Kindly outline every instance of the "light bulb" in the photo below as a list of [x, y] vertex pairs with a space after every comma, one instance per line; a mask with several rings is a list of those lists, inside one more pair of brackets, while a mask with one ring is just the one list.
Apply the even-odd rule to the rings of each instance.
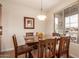
[[46, 15], [39, 15], [36, 17], [40, 20], [44, 21], [46, 19]]

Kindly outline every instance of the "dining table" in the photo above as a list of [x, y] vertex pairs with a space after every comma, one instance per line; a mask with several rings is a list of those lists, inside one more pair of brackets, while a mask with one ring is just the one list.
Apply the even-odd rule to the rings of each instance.
[[58, 44], [61, 37], [60, 36], [56, 36], [46, 35], [41, 38], [37, 36], [31, 36], [25, 37], [25, 42], [28, 46], [35, 45], [39, 43], [39, 40], [44, 40], [51, 39], [55, 39], [56, 37], [57, 41], [57, 45]]
[[[27, 36], [24, 37], [26, 45], [31, 46], [33, 46], [33, 49], [37, 49], [38, 48], [39, 40], [44, 40], [51, 39], [55, 39], [56, 37], [57, 41], [57, 44], [60, 38], [59, 36], [55, 36], [47, 35], [45, 36], [44, 36], [41, 38], [37, 36], [29, 36], [25, 37]], [[34, 57], [32, 55], [31, 53], [31, 57]], [[58, 50], [58, 47], [57, 48]]]
[[25, 37], [27, 36], [24, 37], [25, 41], [25, 42], [29, 47], [29, 45], [33, 45], [39, 42], [39, 40], [43, 40], [50, 39], [55, 39], [55, 37], [58, 41], [60, 38], [59, 36], [55, 36], [47, 35], [45, 36], [44, 36], [41, 38], [37, 36], [29, 36]]

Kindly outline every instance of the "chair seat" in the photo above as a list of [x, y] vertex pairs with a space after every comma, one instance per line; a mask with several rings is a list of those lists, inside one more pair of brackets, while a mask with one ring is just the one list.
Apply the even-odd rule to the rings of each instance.
[[32, 47], [29, 47], [25, 45], [20, 45], [22, 46], [18, 46], [17, 51], [18, 54], [26, 52], [28, 52], [32, 51]]

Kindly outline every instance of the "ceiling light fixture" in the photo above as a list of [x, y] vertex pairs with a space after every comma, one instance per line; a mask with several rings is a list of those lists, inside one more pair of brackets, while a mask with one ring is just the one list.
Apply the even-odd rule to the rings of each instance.
[[42, 2], [42, 0], [41, 1], [41, 14], [37, 16], [38, 19], [44, 21], [46, 19], [46, 15], [43, 14]]

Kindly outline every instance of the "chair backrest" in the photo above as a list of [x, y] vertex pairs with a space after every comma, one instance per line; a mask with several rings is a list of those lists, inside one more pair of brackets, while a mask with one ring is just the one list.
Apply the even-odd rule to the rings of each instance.
[[[46, 45], [45, 44], [46, 50], [45, 48], [46, 54], [45, 52], [45, 57], [55, 57], [56, 44], [56, 41], [58, 40], [54, 39], [46, 39], [45, 43]], [[48, 51], [49, 51], [49, 52], [48, 53]]]
[[70, 37], [61, 37], [59, 45], [59, 52], [58, 50], [59, 54], [64, 54], [64, 53], [69, 51], [70, 39]]
[[52, 33], [52, 36], [60, 36], [60, 34], [58, 33]]
[[15, 50], [17, 50], [18, 45], [17, 42], [16, 35], [15, 34], [12, 36], [14, 45]]
[[39, 40], [38, 49], [38, 56], [39, 58], [43, 58], [43, 56], [45, 45], [45, 40]]
[[40, 52], [40, 57], [46, 57], [50, 58], [51, 57], [55, 57], [56, 44], [56, 39], [45, 39], [47, 40], [43, 40], [39, 41], [39, 50], [41, 53]]
[[34, 36], [34, 33], [32, 32], [27, 32], [26, 34], [26, 38], [28, 36]]

